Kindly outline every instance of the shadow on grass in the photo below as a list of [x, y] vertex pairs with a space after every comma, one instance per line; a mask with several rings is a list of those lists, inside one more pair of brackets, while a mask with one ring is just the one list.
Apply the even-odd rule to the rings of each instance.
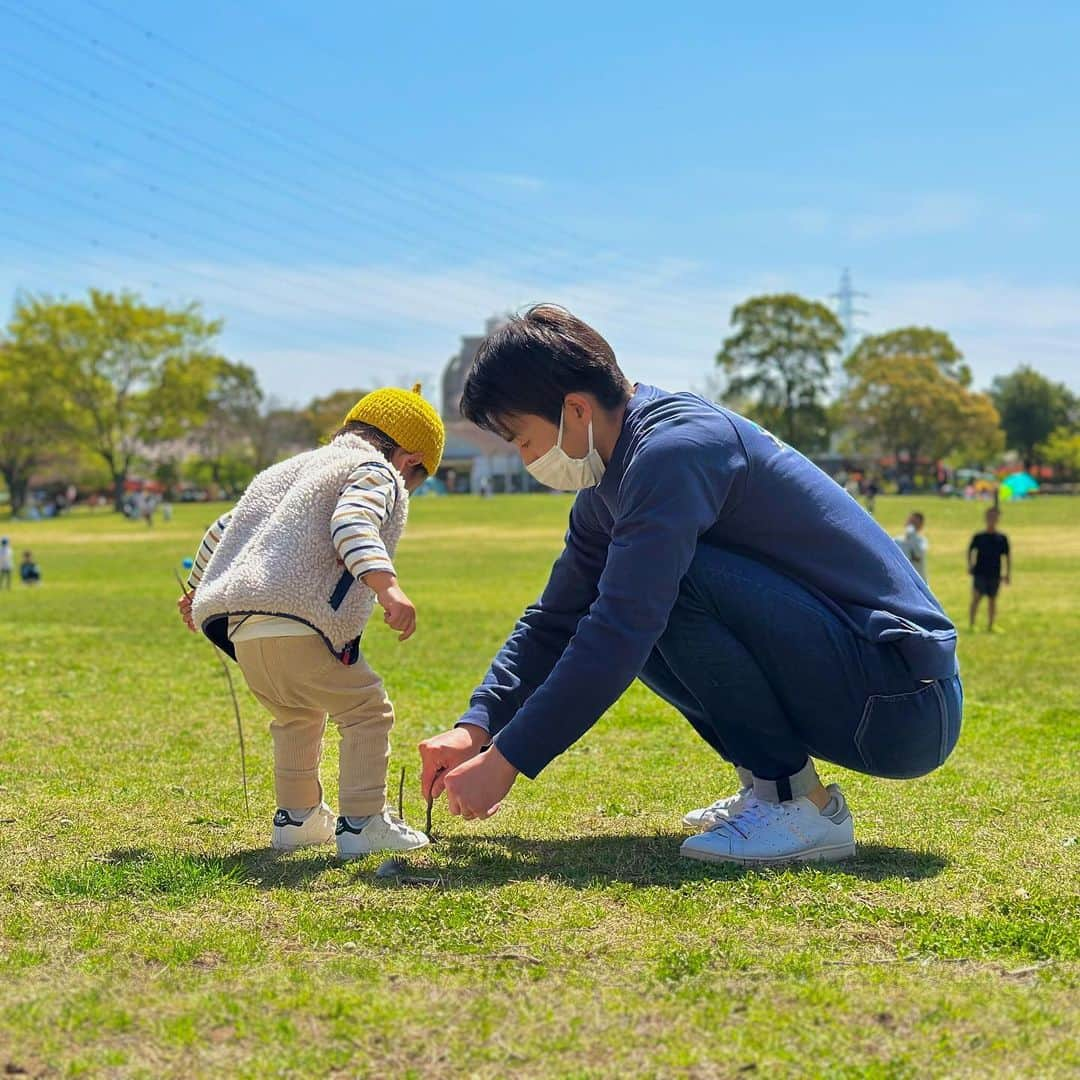
[[[489, 835], [475, 838], [453, 837], [440, 841], [430, 869], [441, 873], [448, 887], [468, 887], [542, 878], [581, 888], [613, 881], [644, 886], [678, 886], [684, 883], [712, 879], [736, 879], [750, 874], [776, 872], [731, 864], [705, 863], [678, 856], [680, 838], [663, 835], [637, 835], [536, 839], [505, 835]], [[949, 864], [943, 855], [878, 845], [860, 846], [856, 858], [837, 864], [821, 863], [790, 868], [795, 873], [809, 871], [879, 881], [894, 879], [921, 880], [939, 875]], [[418, 867], [417, 874], [430, 872]]]
[[[541, 879], [583, 889], [616, 881], [632, 885], [677, 887], [688, 882], [737, 879], [748, 874], [772, 872], [733, 865], [703, 863], [678, 857], [678, 838], [664, 835], [636, 835], [534, 839], [508, 835], [442, 838], [435, 847], [403, 857], [407, 877], [376, 879], [387, 884], [431, 883], [445, 889], [464, 889]], [[114, 850], [79, 867], [47, 876], [42, 883], [53, 896], [97, 899], [148, 898], [183, 904], [238, 887], [277, 888], [304, 888], [327, 871], [343, 867], [330, 850], [286, 856], [266, 849], [241, 850], [224, 857], [134, 848]], [[792, 873], [812, 872], [872, 881], [929, 879], [941, 873], [949, 863], [941, 854], [879, 845], [861, 845], [855, 858], [842, 863], [794, 867]], [[370, 880], [383, 857], [373, 856], [349, 867], [349, 877], [317, 883], [320, 890], [350, 887], [358, 878]]]

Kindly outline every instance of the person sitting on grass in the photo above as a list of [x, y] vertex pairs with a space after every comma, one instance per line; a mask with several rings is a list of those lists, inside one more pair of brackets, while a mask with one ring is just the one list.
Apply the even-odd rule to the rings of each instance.
[[685, 816], [684, 823], [702, 831], [682, 843], [683, 856], [709, 861], [757, 864], [844, 858], [855, 853], [852, 818], [838, 785], [822, 785], [813, 757], [878, 777], [912, 778], [939, 768], [958, 741], [962, 707], [954, 625], [887, 533], [846, 493], [801, 454], [747, 418], [695, 395], [629, 383], [602, 335], [561, 308], [541, 304], [485, 339], [466, 378], [461, 406], [464, 417], [512, 442], [532, 476], [550, 488], [577, 491], [563, 548], [540, 599], [526, 610], [455, 727], [420, 743], [422, 792], [447, 795], [449, 812], [473, 820], [494, 814], [520, 773], [533, 779], [596, 722], [636, 678], [677, 709], [716, 753], [737, 768], [739, 790]]
[[[978, 609], [983, 597], [987, 597], [988, 613], [987, 631], [994, 633], [998, 591], [1003, 580], [1005, 584], [1011, 584], [1011, 553], [1008, 537], [996, 529], [1001, 516], [999, 509], [991, 508], [985, 512], [986, 529], [973, 536], [968, 549], [968, 571], [971, 575], [973, 586], [969, 614], [969, 628], [974, 630]], [[1002, 576], [1002, 559], [1005, 563], [1005, 572]]]
[[25, 585], [32, 586], [40, 583], [42, 576], [39, 566], [34, 559], [31, 551], [25, 550], [20, 567], [20, 578]]
[[[442, 420], [416, 390], [381, 389], [360, 399], [328, 445], [293, 457], [256, 475], [235, 508], [206, 531], [188, 578], [195, 595], [180, 598], [177, 605], [190, 630], [198, 628], [237, 662], [253, 694], [271, 712], [277, 808], [270, 843], [276, 850], [291, 850], [336, 839], [339, 857], [350, 858], [382, 850], [405, 851], [425, 846], [429, 839], [386, 809], [386, 776], [393, 708], [381, 681], [360, 654], [360, 637], [377, 602], [384, 609], [384, 620], [405, 641], [416, 631], [416, 610], [399, 584], [392, 558], [406, 522], [409, 494], [438, 469], [446, 439]], [[324, 798], [318, 770], [327, 715], [336, 723], [341, 737], [339, 815], [336, 821]]]

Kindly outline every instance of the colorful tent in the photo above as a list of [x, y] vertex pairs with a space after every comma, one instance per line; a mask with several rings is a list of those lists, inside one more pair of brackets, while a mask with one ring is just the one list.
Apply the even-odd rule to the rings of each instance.
[[1007, 500], [1014, 498], [1023, 498], [1032, 492], [1039, 490], [1039, 484], [1029, 473], [1022, 471], [1010, 475], [1003, 480], [1001, 486], [1001, 496]]

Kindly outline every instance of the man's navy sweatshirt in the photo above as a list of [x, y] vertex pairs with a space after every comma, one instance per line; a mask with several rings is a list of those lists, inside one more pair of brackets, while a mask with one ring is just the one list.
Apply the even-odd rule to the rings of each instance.
[[944, 678], [956, 673], [956, 631], [931, 592], [895, 543], [850, 495], [803, 456], [748, 419], [693, 395], [639, 385], [628, 405], [621, 432], [601, 483], [580, 493], [573, 504], [564, 549], [538, 602], [526, 611], [495, 660], [460, 722], [485, 728], [509, 763], [531, 778], [580, 738], [635, 680], [663, 631], [699, 543], [740, 552], [785, 573], [823, 601], [857, 634], [871, 642], [899, 646], [916, 680]]

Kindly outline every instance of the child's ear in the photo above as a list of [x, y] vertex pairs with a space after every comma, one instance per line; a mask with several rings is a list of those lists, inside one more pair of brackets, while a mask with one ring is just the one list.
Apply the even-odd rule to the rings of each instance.
[[392, 463], [402, 475], [408, 476], [413, 469], [422, 464], [423, 460], [423, 455], [418, 452], [407, 452], [400, 448], [394, 452], [392, 459]]

